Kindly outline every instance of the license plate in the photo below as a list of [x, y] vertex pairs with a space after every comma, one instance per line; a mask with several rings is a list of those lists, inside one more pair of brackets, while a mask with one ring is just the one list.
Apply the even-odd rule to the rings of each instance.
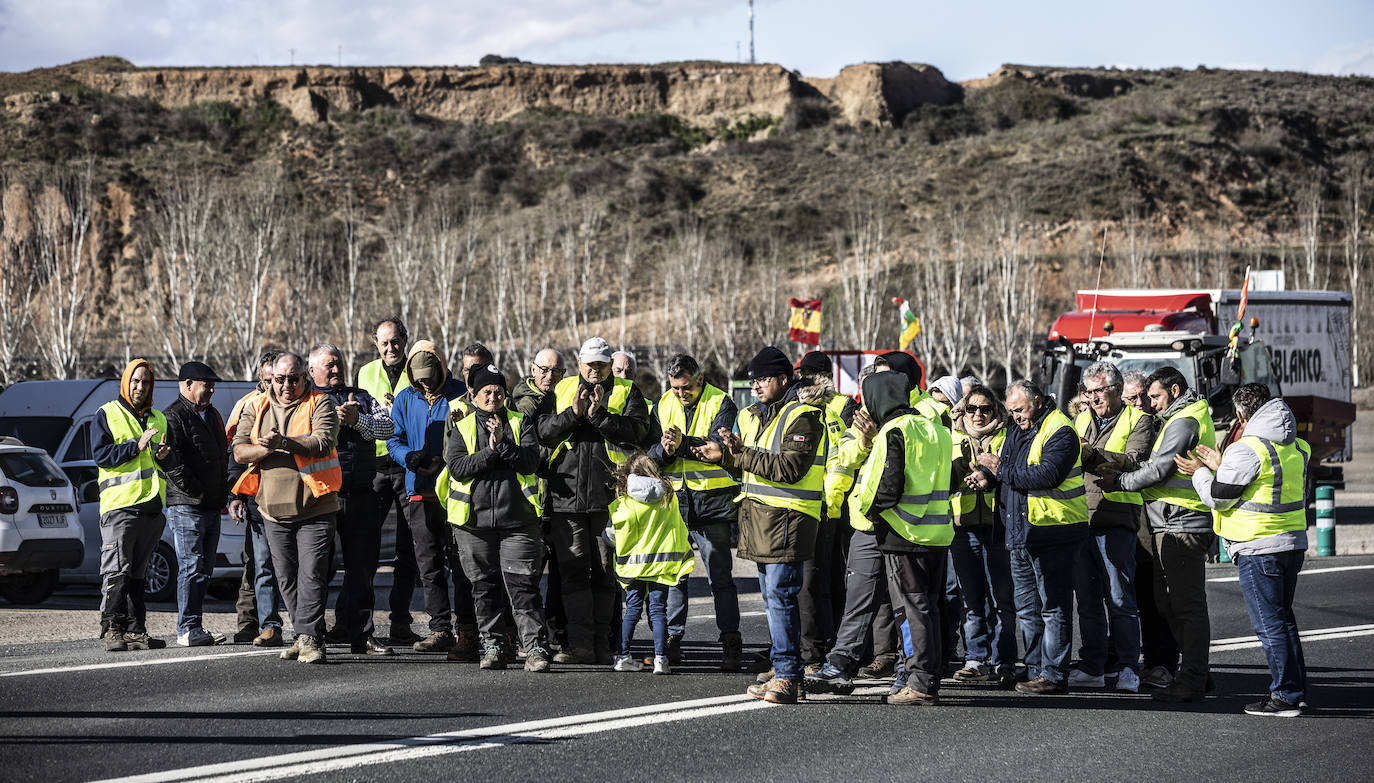
[[58, 528], [67, 526], [67, 520], [65, 515], [55, 514], [38, 514], [40, 528]]

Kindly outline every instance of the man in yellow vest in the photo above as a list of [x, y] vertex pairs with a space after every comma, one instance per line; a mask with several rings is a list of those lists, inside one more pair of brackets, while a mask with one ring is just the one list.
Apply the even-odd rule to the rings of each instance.
[[758, 402], [739, 414], [740, 434], [720, 433], [722, 442], [707, 441], [692, 450], [696, 459], [742, 470], [739, 515], [739, 556], [756, 562], [772, 643], [773, 679], [749, 687], [748, 695], [774, 703], [793, 704], [801, 697], [800, 688], [804, 671], [800, 650], [800, 621], [799, 596], [803, 581], [802, 564], [814, 554], [817, 530], [823, 511], [827, 441], [822, 411], [797, 399], [798, 390], [792, 364], [781, 350], [769, 345], [749, 361], [748, 372]]
[[610, 632], [617, 594], [610, 553], [601, 533], [609, 523], [609, 507], [613, 498], [612, 471], [633, 450], [641, 446], [649, 430], [649, 409], [642, 395], [631, 381], [611, 375], [611, 348], [603, 338], [592, 337], [579, 350], [579, 375], [561, 380], [536, 408], [540, 444], [553, 449], [549, 468], [547, 504], [552, 550], [558, 562], [569, 645], [554, 657], [556, 663], [613, 663]]
[[[398, 644], [414, 644], [423, 638], [413, 631], [410, 608], [415, 589], [418, 572], [413, 539], [405, 514], [407, 499], [405, 468], [390, 457], [385, 441], [377, 441], [376, 448], [377, 465], [374, 486], [379, 505], [379, 517], [384, 519], [391, 510], [395, 509], [395, 556], [389, 600], [389, 641]], [[390, 413], [396, 394], [410, 385], [405, 369], [409, 341], [407, 328], [399, 317], [390, 317], [379, 321], [374, 330], [373, 340], [380, 357], [358, 369], [355, 386], [364, 389]]]
[[1215, 446], [1214, 428], [1207, 402], [1189, 389], [1187, 379], [1175, 367], [1161, 367], [1146, 379], [1146, 395], [1160, 412], [1158, 430], [1148, 460], [1141, 460], [1137, 469], [1099, 482], [1103, 489], [1141, 493], [1149, 532], [1150, 565], [1155, 603], [1168, 625], [1170, 638], [1161, 645], [1144, 644], [1146, 656], [1142, 684], [1160, 689], [1155, 699], [1172, 702], [1191, 702], [1203, 699], [1209, 676], [1210, 624], [1206, 592], [1206, 557], [1217, 550], [1210, 509], [1200, 500], [1187, 476], [1179, 472], [1174, 460], [1200, 445]]
[[1102, 490], [1098, 479], [1132, 468], [1148, 455], [1153, 434], [1153, 420], [1138, 408], [1125, 405], [1122, 397], [1123, 379], [1119, 370], [1111, 362], [1099, 361], [1086, 368], [1081, 377], [1080, 393], [1088, 407], [1076, 417], [1074, 428], [1080, 438], [1091, 534], [1079, 557], [1076, 573], [1079, 624], [1083, 637], [1079, 664], [1070, 672], [1070, 686], [1104, 688], [1109, 644], [1119, 671], [1114, 688], [1120, 692], [1139, 691], [1140, 626], [1136, 600], [1135, 559], [1142, 501], [1139, 493]]
[[[738, 481], [721, 466], [697, 461], [690, 450], [708, 440], [721, 442], [720, 430], [733, 431], [739, 411], [728, 393], [706, 382], [698, 361], [688, 354], [678, 354], [670, 358], [665, 371], [670, 386], [654, 410], [663, 433], [660, 442], [648, 448], [648, 456], [658, 463], [676, 491], [680, 513], [706, 568], [723, 652], [722, 671], [739, 671], [742, 646], [739, 623], [738, 591], [732, 575], [733, 565], [730, 547], [731, 527], [737, 516]], [[667, 658], [674, 665], [682, 661], [681, 644], [686, 629], [688, 596], [687, 579], [668, 588], [667, 609]]]
[[90, 445], [99, 472], [102, 594], [100, 607], [102, 639], [108, 653], [164, 647], [162, 640], [148, 637], [144, 596], [147, 567], [165, 526], [165, 470], [175, 465], [175, 457], [167, 437], [167, 423], [162, 413], [152, 408], [154, 376], [149, 362], [139, 358], [128, 363], [121, 376], [119, 397], [98, 409], [91, 426]]
[[244, 408], [231, 443], [235, 460], [250, 467], [235, 484], [234, 493], [255, 497], [265, 523], [267, 537], [280, 588], [296, 634], [295, 644], [280, 655], [283, 659], [322, 664], [326, 659], [324, 644], [328, 570], [343, 479], [336, 448], [340, 425], [335, 406], [328, 396], [313, 391], [304, 359], [296, 353], [284, 352], [274, 365], [272, 384], [267, 394]]
[[1088, 513], [1080, 457], [1080, 442], [1071, 422], [1035, 384], [1028, 380], [1017, 380], [1007, 390], [1006, 407], [1015, 425], [1009, 428], [1000, 454], [985, 453], [978, 456], [979, 471], [975, 474], [981, 490], [994, 478], [1000, 482], [996, 505], [1005, 527], [1012, 568], [1017, 616], [1026, 644], [1025, 660], [1029, 681], [1017, 684], [1016, 691], [1031, 694], [1067, 694], [1072, 631], [1073, 575], [1077, 554], [1088, 535]]
[[1311, 447], [1297, 436], [1297, 423], [1290, 408], [1261, 384], [1251, 383], [1239, 387], [1231, 396], [1242, 437], [1226, 449], [1224, 456], [1204, 444], [1196, 449], [1196, 458], [1178, 458], [1176, 462], [1183, 473], [1191, 473], [1193, 486], [1202, 502], [1217, 512], [1215, 527], [1235, 565], [1251, 623], [1262, 645], [1271, 677], [1268, 697], [1243, 708], [1248, 715], [1296, 718], [1304, 708], [1307, 683], [1303, 651], [1293, 605], [1297, 580], [1308, 544], [1306, 509]]

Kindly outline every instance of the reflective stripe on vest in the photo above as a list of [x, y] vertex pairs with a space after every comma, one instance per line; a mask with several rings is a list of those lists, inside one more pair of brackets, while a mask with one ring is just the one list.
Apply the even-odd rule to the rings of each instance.
[[[727, 396], [725, 392], [706, 383], [695, 405], [691, 422], [686, 421], [685, 408], [675, 393], [670, 390], [663, 395], [656, 407], [656, 414], [664, 432], [675, 426], [687, 437], [709, 438], [711, 425], [719, 413]], [[702, 462], [689, 457], [677, 459], [665, 467], [665, 473], [672, 483], [675, 490], [681, 490], [684, 486], [693, 491], [704, 491], [737, 487], [737, 482], [725, 469], [711, 463]]]
[[[613, 378], [613, 387], [609, 398], [605, 400], [605, 409], [608, 413], [618, 415], [623, 414], [628, 402], [633, 383], [627, 379]], [[555, 387], [555, 413], [562, 413], [572, 407], [581, 380], [580, 376], [575, 375], [560, 381]], [[627, 449], [608, 440], [602, 439], [610, 462], [615, 465], [623, 464], [634, 447]], [[550, 465], [568, 448], [569, 439], [566, 439], [555, 447], [549, 458]]]
[[[343, 476], [336, 449], [332, 449], [326, 456], [315, 458], [292, 453], [301, 480], [316, 498], [342, 490]], [[312, 389], [296, 407], [290, 418], [285, 435], [289, 437], [299, 437], [311, 435], [313, 415], [321, 400], [327, 396]], [[261, 465], [254, 463], [242, 474], [231, 491], [236, 494], [254, 496], [259, 493]], [[252, 442], [258, 442], [264, 415], [271, 403], [269, 396], [264, 394], [253, 403], [255, 414]]]
[[1245, 487], [1236, 506], [1215, 514], [1214, 530], [1226, 540], [1242, 542], [1290, 531], [1305, 530], [1307, 525], [1306, 508], [1306, 491], [1311, 455], [1310, 445], [1298, 438], [1291, 444], [1277, 444], [1269, 440], [1253, 436], [1244, 436], [1230, 448], [1248, 448], [1254, 452], [1260, 466], [1259, 474]]
[[618, 497], [610, 506], [610, 517], [615, 536], [615, 569], [617, 577], [625, 584], [637, 579], [676, 586], [693, 571], [694, 559], [686, 527], [681, 517], [676, 494], [670, 493], [664, 501], [652, 504], [644, 503], [627, 496]]
[[[1123, 455], [1130, 435], [1141, 418], [1146, 415], [1143, 410], [1131, 405], [1123, 405], [1122, 410], [1118, 413], [1112, 431], [1103, 447], [1102, 451]], [[1133, 505], [1143, 505], [1143, 499], [1140, 493], [1136, 492], [1115, 491], [1102, 493], [1105, 499], [1114, 502]], [[1085, 437], [1093, 418], [1092, 412], [1086, 409], [1078, 415], [1074, 425], [1075, 429], [1080, 438]]]
[[[990, 512], [995, 511], [995, 491], [982, 491], [970, 489], [962, 481], [951, 493], [951, 509], [954, 516], [955, 523], [959, 524], [961, 517], [971, 514], [975, 511], [979, 495], [983, 497], [984, 506]], [[955, 429], [951, 433], [955, 447], [952, 452], [952, 460], [961, 454], [960, 444], [969, 443], [969, 454], [972, 466], [974, 457], [971, 438], [964, 432]], [[1006, 428], [1000, 428], [993, 433], [989, 445], [989, 453], [999, 454], [1006, 437]]]
[[[1075, 449], [1074, 465], [1067, 477], [1056, 488], [1027, 491], [1030, 524], [1037, 526], [1051, 526], [1087, 522], [1089, 517], [1086, 500], [1086, 491], [1082, 475], [1081, 450]], [[1074, 435], [1074, 444], [1078, 445], [1078, 438], [1069, 419], [1056, 408], [1052, 408], [1042, 421], [1032, 441], [1027, 457], [1027, 465], [1039, 465], [1044, 444], [1060, 430], [1067, 429]]]
[[835, 394], [823, 409], [828, 439], [826, 474], [823, 481], [823, 492], [828, 516], [833, 519], [839, 518], [842, 514], [846, 497], [853, 487], [858, 470], [846, 466], [840, 458], [840, 444], [846, 432], [842, 414], [849, 400], [845, 395]]
[[952, 467], [952, 439], [948, 431], [937, 422], [920, 415], [902, 414], [885, 423], [875, 436], [873, 450], [861, 470], [849, 502], [851, 516], [868, 516], [889, 459], [888, 434], [894, 430], [901, 431], [904, 447], [904, 491], [895, 507], [882, 510], [879, 516], [894, 532], [912, 543], [931, 546], [948, 546], [953, 537], [949, 486]]
[[[1145, 502], [1159, 501], [1194, 511], [1205, 512], [1212, 511], [1199, 498], [1189, 477], [1175, 470], [1165, 481], [1140, 490]], [[1211, 447], [1216, 445], [1214, 426], [1206, 400], [1199, 399], [1176, 412], [1163, 422], [1152, 447], [1152, 453], [1157, 452], [1169, 427], [1179, 419], [1194, 419], [1198, 424], [1199, 443]]]
[[[768, 506], [798, 511], [819, 520], [822, 514], [824, 482], [829, 440], [826, 429], [822, 423], [811, 466], [801, 480], [794, 484], [784, 484], [770, 481], [758, 475], [745, 471], [737, 502], [749, 497]], [[785, 404], [761, 431], [759, 419], [752, 406], [741, 413], [738, 421], [743, 446], [772, 454], [782, 454], [783, 436], [798, 416], [814, 413], [824, 414], [817, 407], [795, 401]]]
[[[436, 480], [436, 495], [444, 505], [448, 522], [458, 526], [464, 526], [471, 520], [472, 504], [472, 492], [478, 477], [471, 477], [457, 481], [452, 480], [446, 466]], [[543, 501], [537, 476], [530, 474], [517, 474], [517, 482], [523, 496], [533, 508], [536, 516], [543, 516]], [[480, 449], [477, 434], [476, 415], [470, 415], [461, 419], [456, 428], [469, 455], [476, 454]], [[520, 442], [524, 416], [518, 412], [507, 410], [506, 416], [516, 444]]]
[[157, 445], [165, 442], [167, 427], [166, 419], [160, 411], [149, 410], [146, 428], [120, 401], [114, 400], [101, 407], [115, 444], [139, 440], [147, 429], [156, 427], [157, 433], [149, 446], [138, 451], [134, 458], [109, 468], [99, 467], [97, 476], [100, 514], [137, 505], [157, 497], [165, 504], [166, 482], [153, 454]]
[[[403, 368], [394, 387], [391, 383], [385, 369], [384, 361], [379, 358], [363, 366], [357, 373], [356, 386], [368, 392], [380, 405], [385, 405], [386, 395], [391, 395], [393, 399], [401, 390], [410, 386], [409, 377]], [[379, 440], [376, 444], [376, 455], [380, 457], [389, 455], [385, 440]]]

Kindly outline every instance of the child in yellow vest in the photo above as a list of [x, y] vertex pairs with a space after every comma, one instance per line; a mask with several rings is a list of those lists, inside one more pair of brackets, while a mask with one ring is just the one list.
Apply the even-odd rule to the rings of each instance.
[[676, 495], [668, 481], [662, 478], [655, 462], [642, 452], [633, 455], [616, 470], [617, 496], [609, 508], [614, 537], [616, 574], [626, 591], [622, 625], [613, 666], [614, 671], [642, 671], [644, 664], [630, 655], [630, 643], [647, 599], [648, 615], [654, 641], [654, 674], [670, 674], [667, 653], [667, 604], [668, 588], [684, 580], [693, 569], [693, 557], [686, 528], [679, 511]]

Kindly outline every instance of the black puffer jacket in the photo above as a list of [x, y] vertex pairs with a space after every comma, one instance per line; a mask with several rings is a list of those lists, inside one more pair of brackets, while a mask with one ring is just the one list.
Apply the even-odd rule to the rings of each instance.
[[212, 405], [207, 410], [208, 422], [185, 397], [179, 396], [164, 412], [173, 445], [177, 452], [177, 463], [167, 470], [167, 506], [186, 505], [202, 510], [218, 510], [225, 506], [228, 496], [228, 443], [223, 419]]
[[[343, 424], [341, 419], [336, 449], [343, 475], [342, 493], [346, 494], [371, 492], [377, 469], [376, 445], [378, 441], [365, 437], [354, 427]], [[351, 395], [356, 402], [360, 403], [361, 411], [365, 413], [374, 409], [374, 400], [368, 392], [360, 388], [344, 386], [333, 388], [314, 386], [314, 390], [327, 396], [338, 406], [346, 403]]]
[[[572, 514], [605, 513], [614, 497], [612, 485], [612, 466], [604, 444], [609, 440], [626, 449], [641, 448], [650, 430], [647, 404], [637, 388], [631, 387], [625, 409], [622, 414], [611, 414], [602, 409], [589, 416], [578, 416], [571, 408], [555, 414], [556, 393], [545, 394], [538, 407], [538, 435], [542, 445], [554, 449], [567, 438], [568, 443], [553, 460], [549, 470], [546, 509], [551, 512]], [[609, 378], [602, 384], [608, 400], [614, 378]], [[581, 385], [590, 386], [585, 380], [578, 379]]]
[[[468, 415], [476, 419], [476, 451], [471, 453], [456, 427], [450, 427], [446, 440], [445, 460], [451, 482], [473, 479], [472, 500], [472, 516], [468, 528], [499, 529], [519, 528], [539, 520], [534, 508], [524, 497], [516, 474], [533, 475], [541, 462], [536, 429], [531, 418], [524, 418], [518, 444], [515, 439], [506, 409], [492, 415], [474, 407]], [[501, 434], [495, 449], [491, 448], [487, 422], [494, 416], [499, 416], [501, 423]]]

